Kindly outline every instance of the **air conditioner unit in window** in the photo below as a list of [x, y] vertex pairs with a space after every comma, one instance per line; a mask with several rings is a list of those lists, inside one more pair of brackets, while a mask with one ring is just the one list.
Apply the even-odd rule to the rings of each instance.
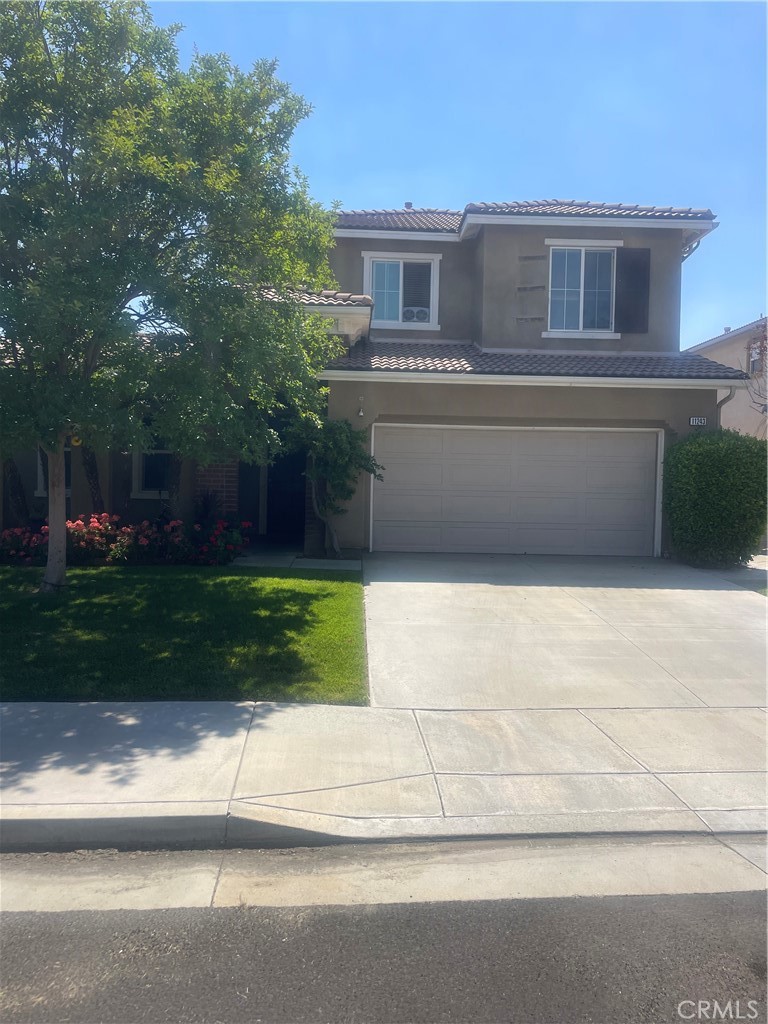
[[424, 323], [429, 321], [430, 315], [429, 307], [412, 307], [403, 307], [403, 322], [420, 322]]

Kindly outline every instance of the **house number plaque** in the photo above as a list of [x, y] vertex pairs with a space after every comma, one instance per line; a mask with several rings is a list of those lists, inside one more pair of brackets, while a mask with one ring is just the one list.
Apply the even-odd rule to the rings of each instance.
[[689, 418], [689, 426], [705, 426], [707, 423], [707, 418], [700, 416], [693, 416]]

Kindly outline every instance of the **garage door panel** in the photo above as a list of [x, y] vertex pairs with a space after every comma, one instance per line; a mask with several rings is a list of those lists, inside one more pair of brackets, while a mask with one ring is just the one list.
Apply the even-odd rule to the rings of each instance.
[[381, 456], [403, 454], [407, 456], [423, 454], [438, 455], [443, 454], [444, 431], [430, 428], [378, 428], [376, 436], [376, 451], [377, 457]]
[[509, 461], [495, 460], [475, 460], [467, 461], [445, 462], [445, 485], [449, 488], [496, 489], [509, 488], [512, 481], [512, 466]]
[[432, 521], [438, 522], [442, 520], [443, 497], [440, 493], [419, 493], [404, 491], [393, 491], [379, 495], [377, 502], [377, 516], [382, 521], [402, 521], [406, 522], [415, 521], [419, 522]]
[[641, 527], [648, 524], [653, 515], [653, 506], [646, 499], [640, 498], [605, 496], [588, 496], [585, 500], [585, 512], [584, 519], [585, 523], [600, 526], [608, 526], [620, 523], [633, 527]]
[[652, 544], [652, 532], [647, 529], [602, 529], [588, 528], [584, 534], [584, 553], [598, 555], [647, 555]]
[[477, 494], [461, 495], [449, 494], [444, 497], [442, 518], [444, 522], [482, 523], [495, 522], [510, 523], [512, 516], [512, 498], [510, 494]]
[[567, 462], [554, 460], [532, 461], [527, 460], [518, 464], [513, 483], [516, 489], [526, 489], [547, 493], [567, 491], [583, 491], [586, 486], [586, 464], [577, 462]]
[[487, 457], [491, 455], [500, 456], [511, 456], [515, 449], [515, 441], [510, 431], [500, 430], [465, 430], [458, 429], [448, 431], [444, 443], [444, 454], [458, 456], [475, 455]]
[[632, 555], [652, 555], [654, 539], [657, 435], [653, 432], [489, 429], [381, 427], [376, 432], [376, 457], [385, 466], [384, 481], [374, 483], [372, 544], [375, 550]]
[[591, 462], [587, 464], [586, 483], [586, 491], [614, 491], [636, 493], [642, 494], [647, 493], [653, 474], [651, 467], [633, 462], [617, 462]]
[[[401, 458], [395, 458], [387, 461], [385, 465], [384, 479], [381, 488], [386, 490], [407, 487], [440, 488], [443, 484], [445, 473], [448, 467], [445, 463], [438, 461], [416, 460], [405, 460]], [[377, 450], [377, 458], [381, 457]]]
[[545, 523], [557, 525], [561, 524], [565, 525], [583, 522], [585, 511], [585, 504], [583, 496], [536, 495], [538, 496], [515, 496], [512, 505], [512, 514], [514, 522], [522, 524], [527, 523]]
[[579, 458], [583, 456], [587, 435], [579, 432], [561, 432], [537, 430], [515, 432], [515, 451], [522, 457], [533, 457], [537, 459], [564, 458]]
[[586, 446], [585, 456], [589, 458], [595, 458], [644, 459], [655, 460], [657, 439], [655, 433], [584, 432], [583, 436]]

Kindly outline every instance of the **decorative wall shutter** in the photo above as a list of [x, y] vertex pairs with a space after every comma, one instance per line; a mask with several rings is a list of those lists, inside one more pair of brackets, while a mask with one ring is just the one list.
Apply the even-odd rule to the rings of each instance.
[[649, 318], [650, 264], [650, 249], [621, 247], [616, 249], [616, 290], [614, 320], [614, 330], [618, 333], [647, 333]]

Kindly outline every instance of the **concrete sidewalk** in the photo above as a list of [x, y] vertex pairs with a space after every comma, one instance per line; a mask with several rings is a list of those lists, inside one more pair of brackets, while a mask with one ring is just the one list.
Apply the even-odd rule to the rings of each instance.
[[494, 836], [681, 833], [758, 833], [766, 829], [765, 769], [766, 711], [761, 708], [708, 708], [605, 710], [434, 711], [242, 702], [7, 704], [2, 713], [4, 807], [2, 837], [5, 850], [112, 847], [313, 845], [333, 841]]

